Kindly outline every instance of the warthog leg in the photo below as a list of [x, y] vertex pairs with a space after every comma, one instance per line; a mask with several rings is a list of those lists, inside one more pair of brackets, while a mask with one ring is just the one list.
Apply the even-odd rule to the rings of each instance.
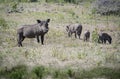
[[20, 33], [18, 36], [18, 47], [22, 46], [22, 41], [23, 41], [25, 37]]
[[38, 34], [36, 37], [37, 39], [38, 44], [40, 42]]
[[82, 34], [78, 34], [79, 40], [81, 35]]
[[104, 38], [103, 42], [104, 40], [104, 44], [106, 44], [106, 40]]
[[68, 36], [71, 37], [72, 33], [70, 32], [68, 32]]
[[22, 48], [22, 41], [23, 41], [25, 37], [22, 37], [18, 42], [18, 46], [20, 47], [21, 46]]
[[44, 35], [41, 35], [41, 43], [43, 46], [44, 42], [43, 44], [44, 40]]
[[75, 31], [75, 38], [77, 38], [77, 33]]

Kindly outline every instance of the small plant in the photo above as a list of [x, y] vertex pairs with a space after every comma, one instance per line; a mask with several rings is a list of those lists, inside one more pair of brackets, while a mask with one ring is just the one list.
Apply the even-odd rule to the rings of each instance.
[[0, 29], [4, 29], [8, 28], [8, 26], [6, 20], [4, 18], [0, 17]]
[[20, 12], [24, 10], [22, 6], [20, 6], [19, 2], [12, 1], [14, 2], [10, 3], [7, 9], [7, 13], [11, 13], [15, 12], [22, 13]]
[[18, 3], [14, 2], [11, 6], [12, 6], [13, 11], [17, 11], [17, 9]]
[[78, 58], [81, 59], [85, 58], [87, 55], [86, 53], [78, 53]]
[[60, 73], [60, 71], [59, 70], [55, 70], [53, 74], [54, 79], [55, 78], [58, 78]]
[[98, 61], [97, 64], [98, 68], [100, 65], [101, 67], [102, 61]]
[[8, 71], [11, 73], [8, 73], [9, 78], [14, 79], [23, 79], [24, 75], [28, 74], [27, 73], [27, 69], [26, 66], [22, 65], [17, 65], [19, 66], [14, 67], [10, 70]]
[[97, 29], [95, 29], [92, 33], [92, 41], [96, 43], [98, 42], [98, 36]]
[[55, 78], [60, 79], [67, 79], [68, 77], [66, 71], [63, 69], [55, 69], [52, 75], [53, 75], [53, 78], [57, 79]]
[[0, 67], [0, 77], [2, 77], [6, 75], [7, 74], [6, 69], [7, 68], [4, 68]]
[[69, 69], [68, 68], [67, 73], [70, 78], [74, 76], [74, 74], [73, 70]]
[[53, 48], [52, 53], [53, 58], [54, 57], [58, 57], [59, 55], [59, 51], [55, 48]]
[[62, 50], [57, 50], [59, 49], [55, 48], [52, 50], [52, 56], [57, 58], [61, 60], [62, 61], [68, 60], [67, 59], [67, 57], [65, 53], [64, 54]]
[[99, 78], [112, 79], [119, 79], [120, 78], [120, 74], [119, 69], [117, 70], [109, 68], [102, 67], [98, 67], [90, 70], [83, 70], [76, 72], [75, 73], [75, 79], [94, 79], [95, 77], [95, 79]]
[[43, 66], [38, 66], [40, 67], [35, 67], [32, 72], [35, 73], [38, 78], [42, 79], [44, 77], [45, 71], [45, 67]]

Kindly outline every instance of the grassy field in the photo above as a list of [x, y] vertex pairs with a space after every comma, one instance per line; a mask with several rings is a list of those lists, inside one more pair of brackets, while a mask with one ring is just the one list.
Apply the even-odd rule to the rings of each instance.
[[[120, 46], [120, 17], [112, 15], [108, 16], [102, 16], [98, 14], [92, 14], [91, 11], [91, 6], [90, 2], [84, 2], [79, 5], [71, 4], [62, 4], [54, 3], [56, 4], [50, 3], [20, 3], [21, 6], [23, 6], [24, 10], [22, 13], [9, 13], [11, 14], [6, 13], [6, 9], [8, 4], [0, 4], [0, 19], [1, 17], [4, 21], [5, 19], [6, 25], [4, 26], [0, 26], [0, 79], [9, 79], [7, 78], [16, 79], [39, 79], [37, 78], [43, 79], [41, 78], [48, 79], [90, 79], [120, 79]], [[23, 47], [17, 47], [17, 40], [16, 30], [21, 26], [19, 25], [30, 24], [34, 24], [36, 23], [36, 19], [40, 19], [43, 20], [50, 18], [52, 20], [51, 21], [49, 25], [50, 31], [46, 34], [45, 39], [45, 45], [38, 44], [35, 39], [28, 39], [26, 38], [23, 42]], [[96, 27], [98, 32], [102, 30], [104, 32], [106, 32], [112, 36], [113, 40], [112, 44], [100, 44], [92, 42], [92, 37], [90, 38], [90, 42], [85, 42], [82, 40], [83, 38], [84, 31], [89, 29], [91, 33], [95, 30]], [[69, 38], [65, 29], [65, 26], [74, 23], [79, 23], [83, 25], [83, 29], [81, 37], [81, 40], [77, 39], [75, 39], [73, 35], [71, 38]], [[15, 72], [12, 71], [12, 68], [16, 67], [17, 65], [19, 69], [19, 64], [21, 69], [18, 74], [25, 75], [25, 77], [23, 78], [16, 76], [18, 77], [13, 77]], [[43, 74], [42, 76], [40, 75], [36, 75], [37, 71], [38, 69], [38, 73]], [[8, 71], [14, 74], [11, 74], [6, 71]], [[21, 72], [23, 71], [21, 70], [25, 71], [27, 72]], [[16, 71], [17, 73], [17, 68]]]

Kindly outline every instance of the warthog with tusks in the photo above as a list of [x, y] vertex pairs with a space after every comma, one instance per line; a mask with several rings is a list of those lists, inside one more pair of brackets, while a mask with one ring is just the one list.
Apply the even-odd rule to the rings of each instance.
[[50, 21], [50, 19], [48, 19], [45, 21], [37, 20], [37, 24], [31, 25], [22, 25], [22, 27], [17, 30], [17, 32], [18, 38], [17, 39], [19, 48], [21, 45], [22, 47], [22, 41], [26, 38], [36, 38], [38, 43], [39, 43], [39, 36], [41, 36], [41, 43], [43, 46], [44, 42], [43, 44], [44, 40], [44, 35], [48, 32], [49, 28], [48, 26], [50, 25], [48, 24]]
[[78, 24], [74, 24], [66, 26], [66, 30], [68, 33], [68, 35], [70, 38], [73, 33], [75, 34], [75, 37], [76, 39], [78, 34], [79, 40], [81, 35], [82, 29], [82, 25]]

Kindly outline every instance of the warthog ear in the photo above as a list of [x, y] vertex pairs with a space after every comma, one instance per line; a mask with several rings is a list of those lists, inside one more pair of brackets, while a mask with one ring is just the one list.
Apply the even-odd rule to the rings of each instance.
[[50, 19], [46, 19], [48, 20], [45, 22], [49, 23], [50, 21]]
[[69, 29], [69, 26], [66, 26], [67, 29]]
[[41, 23], [41, 20], [37, 20], [37, 23]]
[[66, 30], [68, 33], [69, 27], [69, 26], [66, 26]]

